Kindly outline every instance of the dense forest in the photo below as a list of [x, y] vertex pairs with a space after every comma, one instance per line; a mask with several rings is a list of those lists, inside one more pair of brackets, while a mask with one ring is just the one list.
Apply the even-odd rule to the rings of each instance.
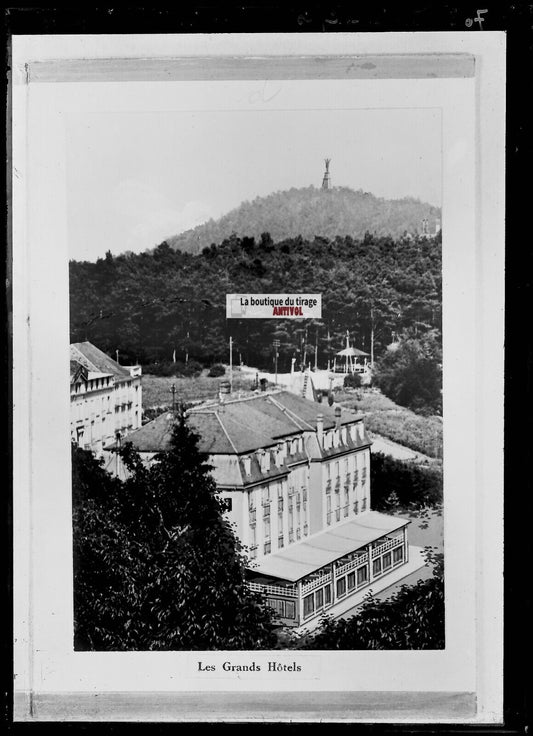
[[430, 231], [434, 233], [436, 221], [441, 217], [439, 209], [411, 197], [394, 200], [382, 199], [361, 190], [356, 191], [347, 187], [335, 187], [326, 191], [310, 186], [306, 188], [294, 188], [245, 202], [216, 221], [212, 220], [166, 240], [172, 248], [196, 254], [212, 243], [219, 243], [228, 238], [234, 233], [240, 237], [258, 237], [267, 230], [275, 241], [301, 236], [308, 241], [316, 236], [332, 238], [338, 235], [362, 238], [367, 230], [379, 236], [388, 235], [397, 238], [408, 232], [414, 234], [421, 231], [421, 221], [427, 218]]
[[[280, 340], [278, 371], [290, 371], [291, 357], [296, 357], [298, 367], [314, 361], [316, 347], [318, 368], [326, 368], [327, 360], [345, 346], [346, 330], [350, 332], [351, 344], [379, 358], [399, 334], [417, 338], [429, 333], [440, 342], [441, 316], [441, 243], [440, 234], [430, 239], [366, 235], [361, 238], [343, 237], [306, 239], [300, 236], [275, 242], [268, 232], [258, 238], [230, 236], [218, 245], [212, 244], [197, 255], [174, 250], [166, 241], [149, 253], [106, 256], [95, 263], [70, 261], [70, 313], [72, 342], [89, 340], [113, 356], [118, 349], [121, 363], [196, 360], [205, 365], [229, 360], [228, 338], [233, 337], [233, 361], [271, 370], [273, 363], [273, 339]], [[225, 320], [225, 293], [322, 293], [322, 320]]]

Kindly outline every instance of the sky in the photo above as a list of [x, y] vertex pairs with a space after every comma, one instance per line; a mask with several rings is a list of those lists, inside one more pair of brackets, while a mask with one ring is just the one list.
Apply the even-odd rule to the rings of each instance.
[[379, 110], [216, 111], [88, 113], [70, 116], [67, 125], [67, 202], [69, 247], [71, 259], [95, 261], [109, 250], [115, 255], [129, 250], [137, 253], [161, 243], [165, 238], [217, 218], [246, 201], [293, 187], [321, 186], [325, 157], [330, 158], [331, 185], [362, 189], [379, 197], [394, 198], [413, 196], [433, 205], [441, 206], [441, 120], [438, 108]]

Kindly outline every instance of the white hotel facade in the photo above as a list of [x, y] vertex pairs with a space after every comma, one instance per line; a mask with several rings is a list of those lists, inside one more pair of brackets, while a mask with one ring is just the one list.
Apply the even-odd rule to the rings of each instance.
[[[278, 615], [280, 624], [301, 630], [315, 626], [323, 612], [338, 616], [356, 606], [371, 589], [375, 593], [388, 587], [423, 565], [419, 549], [409, 547], [407, 529], [410, 521], [371, 510], [370, 479], [370, 441], [365, 432], [363, 418], [338, 407], [333, 408], [305, 399], [286, 391], [274, 391], [249, 397], [202, 405], [187, 412], [187, 422], [200, 437], [199, 449], [207, 455], [218, 488], [227, 505], [227, 514], [250, 557], [248, 573], [250, 588], [264, 593]], [[167, 447], [174, 420], [173, 414], [165, 413], [127, 437], [147, 462]]]
[[123, 437], [142, 426], [142, 391], [140, 366], [123, 366], [89, 342], [70, 344], [70, 398], [71, 440], [81, 447], [92, 451], [98, 456], [105, 454], [103, 448], [119, 436]]

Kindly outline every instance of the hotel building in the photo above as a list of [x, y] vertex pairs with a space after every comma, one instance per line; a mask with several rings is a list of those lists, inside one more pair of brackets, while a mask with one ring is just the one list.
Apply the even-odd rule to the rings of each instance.
[[[200, 436], [199, 447], [213, 467], [212, 473], [238, 537], [247, 548], [250, 561], [248, 572], [250, 588], [265, 593], [269, 605], [277, 612], [280, 624], [300, 629], [315, 626], [323, 612], [337, 616], [356, 606], [370, 589], [375, 593], [388, 587], [422, 566], [419, 549], [409, 547], [407, 529], [409, 520], [372, 511], [370, 492], [370, 441], [365, 432], [363, 418], [338, 406], [333, 408], [300, 397], [287, 391], [276, 391], [194, 407], [187, 412], [188, 425]], [[172, 413], [166, 413], [127, 436], [147, 463], [152, 461], [155, 454], [167, 448], [174, 420]]]

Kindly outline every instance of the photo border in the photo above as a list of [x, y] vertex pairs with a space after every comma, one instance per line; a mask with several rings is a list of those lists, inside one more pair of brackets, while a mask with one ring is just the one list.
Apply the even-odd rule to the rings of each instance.
[[[494, 159], [498, 156], [495, 154], [491, 156], [487, 157], [483, 155], [483, 152], [477, 154], [480, 156], [480, 160], [482, 160], [485, 167], [485, 176], [487, 176], [486, 167], [486, 160], [492, 161], [495, 167], [501, 166], [501, 161], [497, 161], [494, 163]], [[485, 305], [485, 299], [487, 295], [485, 290], [490, 288], [490, 284], [484, 283], [481, 290], [482, 294], [478, 292], [478, 298], [480, 301], [481, 305]], [[482, 235], [478, 232], [478, 255], [481, 260], [481, 266], [485, 265], [486, 261], [482, 256], [482, 251], [480, 250], [480, 246]], [[478, 196], [481, 202], [484, 200], [486, 193], [485, 187], [478, 183]], [[480, 134], [483, 127], [483, 123], [481, 117], [481, 115], [478, 111], [478, 119], [480, 128], [479, 132]], [[502, 50], [501, 43], [497, 50], [496, 54], [500, 56], [501, 60], [501, 54]], [[482, 90], [480, 90], [478, 85], [478, 91], [481, 96], [479, 101], [482, 105], [483, 99]], [[492, 257], [496, 259], [500, 258], [500, 253], [496, 252]], [[484, 392], [493, 390], [486, 385], [483, 388]], [[482, 86], [483, 82], [481, 79], [481, 82], [477, 76], [478, 84]], [[481, 348], [481, 354], [484, 355], [483, 350], [484, 346], [478, 346], [478, 348]], [[501, 197], [501, 191], [495, 195]], [[476, 58], [479, 58], [479, 51], [476, 55]], [[485, 138], [485, 146], [488, 144]], [[483, 148], [483, 139], [482, 141], [481, 148]], [[501, 212], [501, 202], [500, 204], [500, 214]], [[485, 238], [483, 238], [483, 242], [486, 242]], [[31, 363], [29, 369], [31, 372]], [[496, 141], [496, 145], [498, 145], [498, 141]], [[501, 119], [499, 123], [501, 126]], [[479, 301], [478, 303], [478, 310], [479, 308]], [[462, 36], [463, 34], [457, 34]], [[496, 182], [496, 179], [492, 180]], [[492, 219], [489, 216], [488, 219]], [[496, 281], [497, 285], [498, 285], [497, 279]], [[494, 141], [491, 142], [494, 144]], [[492, 173], [494, 174], [494, 170]], [[496, 210], [498, 209], [496, 206]], [[486, 74], [486, 67], [485, 72]], [[501, 87], [500, 92], [501, 94]], [[489, 178], [490, 180], [490, 173]], [[31, 74], [30, 77], [31, 80]], [[485, 81], [486, 84], [486, 78]], [[36, 705], [36, 703], [33, 704]], [[322, 39], [323, 41], [323, 36]], [[490, 73], [489, 76], [490, 78]], [[498, 120], [497, 123], [498, 125]], [[20, 283], [19, 286], [20, 288]], [[502, 395], [503, 397], [503, 392]]]

